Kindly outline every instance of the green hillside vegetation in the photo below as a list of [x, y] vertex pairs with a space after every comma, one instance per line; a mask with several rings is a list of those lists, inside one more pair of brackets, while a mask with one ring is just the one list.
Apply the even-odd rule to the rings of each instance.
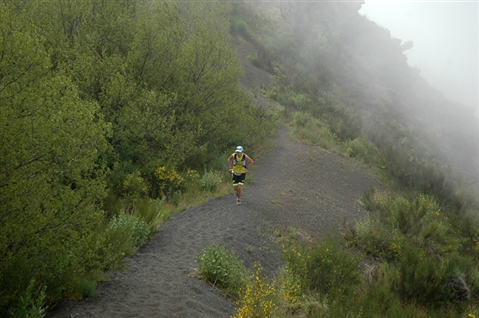
[[[474, 110], [448, 101], [421, 78], [419, 70], [408, 66], [401, 41], [390, 37], [390, 33], [358, 14], [359, 3], [335, 2], [291, 2], [268, 6], [243, 4], [235, 6], [234, 34], [250, 41], [257, 46], [257, 53], [250, 57], [254, 64], [272, 73], [276, 80], [274, 85], [260, 87], [263, 94], [281, 104], [280, 115], [290, 126], [298, 140], [331, 149], [369, 165], [389, 189], [384, 192], [373, 189], [363, 195], [362, 203], [369, 212], [368, 217], [339, 235], [334, 234], [320, 242], [300, 242], [292, 229], [289, 237], [277, 237], [283, 247], [286, 265], [273, 281], [262, 275], [260, 265], [244, 280], [246, 285], [236, 290], [239, 307], [237, 317], [479, 317], [479, 281], [478, 260], [479, 254], [477, 170], [478, 154], [477, 118], [473, 116]], [[212, 256], [205, 254], [207, 264]]]
[[[370, 217], [343, 233], [343, 238], [305, 244], [296, 239], [293, 229], [287, 240], [282, 240], [286, 265], [274, 282], [262, 276], [259, 263], [250, 278], [228, 250], [212, 248], [200, 261], [218, 254], [232, 279], [223, 278], [229, 292], [239, 301], [238, 317], [382, 317], [479, 316], [479, 274], [477, 265], [479, 256], [478, 211], [476, 179], [478, 136], [467, 133], [478, 128], [469, 108], [451, 104], [426, 84], [416, 69], [408, 67], [400, 42], [391, 38], [389, 32], [358, 15], [359, 3], [335, 2], [283, 2], [281, 9], [253, 7], [247, 2], [194, 2], [127, 0], [77, 0], [65, 1], [1, 0], [0, 5], [0, 121], [1, 142], [0, 173], [0, 315], [8, 317], [43, 317], [47, 307], [62, 298], [77, 299], [93, 295], [96, 284], [121, 265], [122, 258], [135, 252], [172, 213], [209, 196], [226, 194], [224, 166], [226, 156], [238, 143], [255, 150], [272, 135], [278, 117], [290, 125], [297, 139], [331, 149], [370, 165], [390, 189], [386, 193], [372, 189], [361, 199]], [[251, 42], [258, 50], [250, 61], [274, 75], [276, 84], [257, 88], [262, 94], [280, 103], [280, 108], [263, 109], [252, 105], [250, 98], [237, 84], [242, 69], [231, 43], [231, 34]], [[201, 267], [208, 277], [208, 266]]]
[[98, 281], [106, 278], [103, 273], [116, 268], [123, 257], [133, 253], [171, 212], [196, 202], [193, 193], [202, 199], [221, 189], [226, 155], [239, 143], [250, 148], [273, 133], [274, 123], [266, 113], [251, 104], [249, 98], [237, 86], [241, 70], [236, 53], [232, 48], [229, 31], [230, 3], [116, 0], [34, 1], [0, 0], [0, 120], [1, 141], [0, 172], [0, 317], [42, 316], [45, 307], [61, 298], [81, 298], [92, 294]]

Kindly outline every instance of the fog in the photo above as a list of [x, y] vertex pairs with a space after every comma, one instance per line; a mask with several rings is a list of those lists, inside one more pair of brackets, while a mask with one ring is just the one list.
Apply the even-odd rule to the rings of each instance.
[[386, 29], [390, 30], [392, 37], [400, 39], [404, 42], [411, 41], [415, 44], [412, 48], [404, 52], [408, 59], [408, 64], [421, 70], [421, 74], [429, 83], [433, 87], [442, 92], [444, 96], [453, 101], [476, 108], [478, 107], [478, 75], [479, 71], [478, 58], [479, 1], [382, 1], [365, 1], [359, 13]]

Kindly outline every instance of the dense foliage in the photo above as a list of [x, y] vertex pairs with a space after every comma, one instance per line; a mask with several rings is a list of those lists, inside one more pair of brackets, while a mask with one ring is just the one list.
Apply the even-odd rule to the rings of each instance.
[[94, 101], [83, 99], [78, 88], [66, 70], [55, 70], [54, 62], [41, 28], [11, 2], [1, 2], [0, 63], [0, 128], [2, 140], [0, 162], [0, 312], [2, 316], [6, 315], [5, 310], [14, 306], [32, 281], [37, 282], [30, 290], [36, 294], [46, 285], [51, 298], [59, 297], [64, 289], [70, 288], [75, 279], [99, 267], [92, 246], [98, 226], [103, 222], [103, 214], [98, 204], [105, 194], [105, 168], [98, 160], [98, 155], [106, 150], [109, 125], [102, 119], [99, 104]]
[[126, 0], [82, 0], [32, 1], [1, 0], [0, 5], [0, 123], [1, 140], [0, 173], [0, 316], [17, 316], [33, 308], [44, 313], [42, 306], [63, 297], [83, 297], [92, 293], [96, 282], [104, 270], [114, 267], [123, 256], [133, 252], [156, 228], [163, 217], [159, 211], [166, 200], [177, 200], [191, 187], [200, 187], [200, 171], [208, 172], [202, 185], [209, 191], [218, 187], [218, 170], [224, 168], [227, 150], [239, 144], [249, 147], [269, 134], [273, 125], [264, 112], [251, 104], [248, 97], [237, 87], [241, 70], [237, 56], [230, 43], [229, 24], [231, 6], [227, 3]]

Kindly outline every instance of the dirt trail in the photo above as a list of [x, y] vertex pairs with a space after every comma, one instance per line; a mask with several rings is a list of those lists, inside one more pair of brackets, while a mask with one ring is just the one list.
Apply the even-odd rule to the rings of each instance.
[[144, 245], [137, 254], [127, 258], [128, 270], [115, 273], [109, 281], [99, 285], [97, 295], [86, 300], [61, 302], [47, 317], [52, 318], [65, 317], [229, 317], [235, 314], [234, 305], [218, 293], [213, 287], [191, 275], [195, 267], [194, 258], [204, 247], [214, 243], [235, 251], [237, 256], [244, 260], [244, 264], [250, 269], [255, 262], [260, 262], [270, 278], [281, 263], [281, 258], [272, 239], [274, 230], [284, 231], [287, 227], [294, 227], [299, 234], [307, 238], [318, 238], [327, 228], [338, 229], [345, 220], [352, 222], [365, 215], [358, 203], [359, 196], [372, 185], [378, 186], [378, 182], [355, 162], [320, 148], [289, 141], [287, 129], [282, 126], [275, 141], [276, 147], [257, 160], [252, 172], [252, 181], [246, 185], [242, 206], [236, 206], [234, 194], [211, 200], [201, 206], [184, 211], [163, 224], [153, 240]]

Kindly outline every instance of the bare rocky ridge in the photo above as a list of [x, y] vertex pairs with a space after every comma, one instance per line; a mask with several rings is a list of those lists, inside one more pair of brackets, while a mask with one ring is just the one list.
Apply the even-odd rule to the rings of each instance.
[[[195, 267], [194, 258], [209, 244], [220, 244], [235, 252], [249, 269], [256, 262], [260, 262], [269, 277], [273, 277], [282, 262], [274, 234], [293, 226], [302, 238], [314, 240], [320, 237], [327, 229], [338, 230], [346, 223], [352, 223], [365, 215], [358, 201], [363, 193], [372, 185], [378, 187], [379, 183], [369, 172], [356, 162], [321, 148], [296, 143], [289, 140], [287, 127], [281, 127], [274, 142], [275, 147], [257, 159], [251, 175], [253, 180], [246, 185], [242, 205], [237, 207], [234, 194], [211, 200], [201, 206], [189, 209], [173, 217], [162, 225], [153, 240], [144, 245], [137, 254], [127, 258], [127, 270], [115, 273], [109, 282], [99, 284], [97, 295], [86, 300], [61, 302], [46, 316], [51, 318], [68, 317], [229, 317], [235, 314], [234, 304], [220, 294], [215, 288], [193, 276]], [[254, 86], [273, 79], [270, 75], [256, 68], [247, 61], [247, 54], [252, 48], [242, 47], [238, 41], [236, 45], [245, 74], [240, 84], [250, 90]]]

